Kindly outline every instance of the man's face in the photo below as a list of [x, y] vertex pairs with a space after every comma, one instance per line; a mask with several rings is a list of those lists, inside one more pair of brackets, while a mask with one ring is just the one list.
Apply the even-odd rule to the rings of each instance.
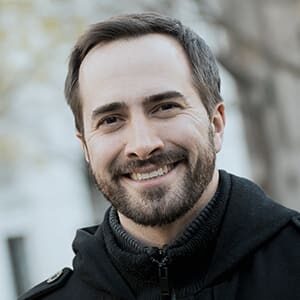
[[83, 143], [86, 156], [98, 186], [106, 197], [118, 211], [138, 224], [154, 226], [170, 223], [182, 216], [194, 206], [211, 180], [215, 167], [215, 153], [220, 149], [219, 138], [216, 147], [216, 137], [214, 125], [210, 120], [204, 107], [196, 91], [192, 85], [191, 72], [185, 55], [179, 44], [171, 38], [157, 34], [151, 34], [134, 39], [121, 40], [93, 48], [85, 58], [80, 68], [79, 83], [83, 107], [84, 133]]

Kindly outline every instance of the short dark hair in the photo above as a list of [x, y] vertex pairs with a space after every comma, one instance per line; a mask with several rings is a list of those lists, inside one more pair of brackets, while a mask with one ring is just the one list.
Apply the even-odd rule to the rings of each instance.
[[79, 38], [72, 51], [70, 57], [67, 77], [65, 83], [65, 95], [67, 102], [70, 106], [75, 118], [75, 126], [79, 133], [84, 134], [83, 120], [78, 78], [80, 66], [87, 53], [96, 45], [103, 44], [122, 39], [136, 38], [148, 34], [154, 33], [163, 34], [172, 37], [180, 43], [188, 59], [191, 68], [193, 83], [196, 88], [209, 116], [210, 116], [217, 103], [222, 101], [220, 94], [220, 80], [219, 73], [215, 58], [210, 49], [202, 38], [189, 28], [183, 25], [179, 20], [156, 13], [138, 13], [136, 14], [128, 14], [116, 16], [104, 21], [91, 25], [89, 29]]

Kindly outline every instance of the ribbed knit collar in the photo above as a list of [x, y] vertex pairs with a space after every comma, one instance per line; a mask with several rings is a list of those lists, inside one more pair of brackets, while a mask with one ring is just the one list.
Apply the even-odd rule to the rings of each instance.
[[[166, 246], [163, 250], [166, 257], [173, 283], [174, 288], [182, 288], [184, 294], [188, 288], [192, 292], [200, 288], [203, 281], [213, 253], [217, 236], [225, 210], [230, 188], [230, 177], [224, 172], [220, 170], [220, 177], [218, 189], [214, 196], [199, 214], [187, 227], [181, 235], [172, 243]], [[158, 267], [155, 262], [163, 258], [158, 256], [158, 249], [154, 247], [148, 247], [136, 240], [125, 231], [120, 223], [115, 209], [111, 208], [107, 212], [105, 216], [102, 228], [105, 242], [108, 252], [115, 266], [126, 279], [134, 290], [148, 285], [153, 286], [157, 285], [158, 279], [157, 273]], [[190, 276], [197, 280], [191, 280]], [[189, 286], [189, 282], [192, 282], [192, 286]]]

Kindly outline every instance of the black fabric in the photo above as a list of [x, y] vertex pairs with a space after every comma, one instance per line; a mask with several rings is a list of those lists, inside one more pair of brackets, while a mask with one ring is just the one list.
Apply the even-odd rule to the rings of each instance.
[[33, 300], [36, 299], [40, 299], [50, 293], [64, 286], [66, 282], [72, 274], [72, 270], [68, 268], [65, 268], [57, 273], [60, 275], [54, 280], [50, 282], [49, 281], [50, 278], [36, 286], [24, 295], [23, 296], [18, 299], [20, 300], [24, 300], [29, 299]]
[[[220, 183], [218, 192], [208, 205], [190, 225], [185, 229], [183, 234], [166, 248], [165, 254], [168, 258], [168, 265], [174, 291], [173, 299], [232, 300], [292, 300], [300, 298], [300, 218], [299, 213], [281, 206], [269, 199], [259, 187], [248, 180], [220, 171]], [[157, 250], [146, 247], [133, 239], [121, 228], [114, 210], [109, 210], [102, 225], [78, 230], [73, 245], [75, 255], [72, 274], [63, 285], [40, 297], [31, 296], [23, 299], [63, 300], [68, 299], [74, 300], [85, 299], [91, 300], [108, 299], [160, 299], [155, 260], [150, 258], [161, 259], [157, 254]]]

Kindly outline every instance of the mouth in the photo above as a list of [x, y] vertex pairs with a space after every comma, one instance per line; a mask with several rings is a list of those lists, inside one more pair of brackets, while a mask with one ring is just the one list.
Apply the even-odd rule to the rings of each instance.
[[143, 181], [154, 179], [166, 175], [172, 171], [180, 162], [175, 162], [177, 163], [167, 164], [159, 167], [155, 166], [150, 167], [145, 169], [145, 168], [140, 170], [136, 170], [133, 172], [125, 175], [126, 177], [138, 182]]

